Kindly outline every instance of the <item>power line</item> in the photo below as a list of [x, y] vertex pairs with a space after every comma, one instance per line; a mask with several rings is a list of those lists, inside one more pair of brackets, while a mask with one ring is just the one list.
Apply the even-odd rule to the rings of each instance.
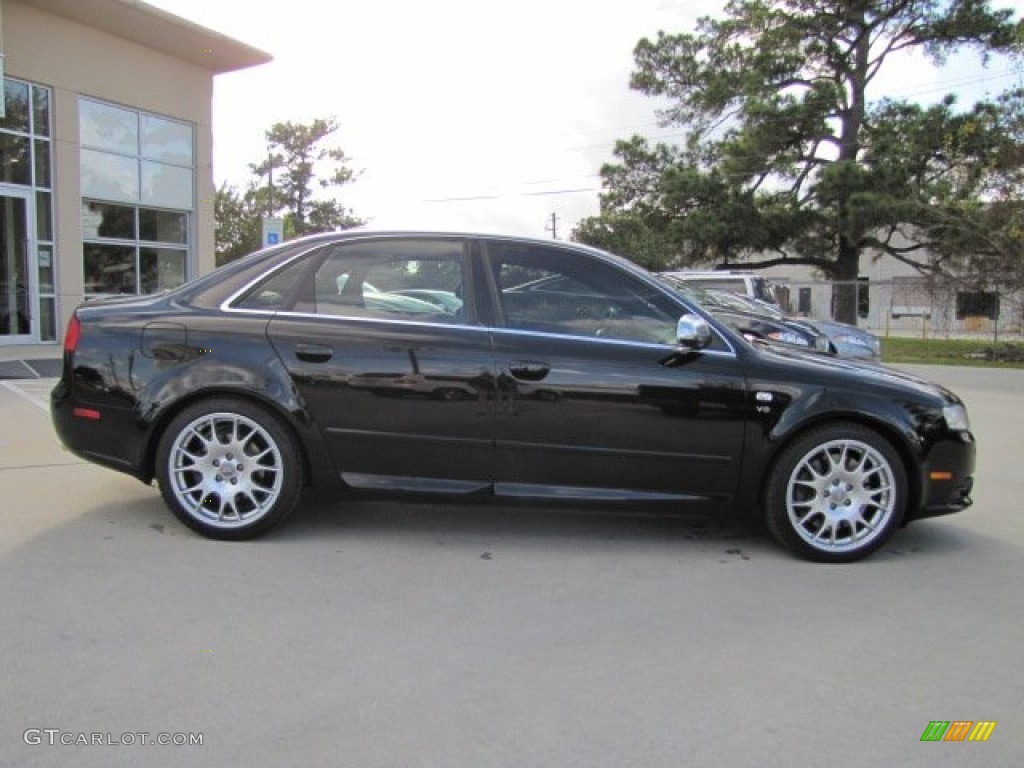
[[417, 201], [423, 203], [442, 203], [479, 201], [523, 197], [539, 197], [578, 193], [600, 191], [600, 187], [588, 187], [584, 188], [577, 188], [553, 190], [546, 190], [534, 192], [502, 193], [424, 199]]
[[[986, 84], [993, 80], [1011, 80], [1020, 75], [1019, 71], [1013, 67], [1008, 68], [983, 75], [966, 77], [956, 80], [945, 81], [940, 85], [923, 90], [909, 89], [898, 89], [891, 92], [905, 100], [913, 100], [920, 97], [941, 93], [949, 93], [951, 88], [976, 84]], [[614, 147], [620, 139], [616, 139], [611, 142], [607, 142], [573, 146], [557, 151], [568, 152], [584, 151]], [[608, 128], [608, 132], [619, 132], [623, 133], [632, 130], [634, 134], [639, 130], [653, 126], [660, 128], [669, 127], [663, 122], [641, 124], [631, 129], [625, 126], [620, 129]], [[651, 140], [659, 140], [680, 137], [688, 134], [685, 130], [677, 130], [667, 133], [654, 135], [647, 137]]]
[[[604, 191], [603, 185], [596, 186], [564, 188], [548, 190], [512, 192], [514, 191], [471, 194], [456, 194], [449, 196], [406, 201], [410, 203], [440, 204], [477, 202], [506, 199], [534, 197], [543, 197], [590, 193], [598, 193]], [[901, 94], [904, 100], [936, 93], [949, 92], [951, 88], [978, 83], [987, 83], [993, 80], [1019, 76], [1018, 70], [1012, 66], [1008, 68], [985, 74], [981, 77], [973, 76], [947, 81], [933, 88], [922, 90], [904, 90]], [[621, 140], [617, 139], [611, 142], [575, 146], [553, 151], [563, 153], [601, 149], [613, 149]], [[641, 138], [651, 142], [660, 142], [664, 140], [686, 136], [688, 132], [683, 129]], [[513, 187], [531, 186], [559, 182], [563, 179], [536, 179], [527, 181], [515, 182], [509, 185]], [[630, 130], [626, 127], [597, 129], [589, 133], [621, 131]], [[644, 123], [632, 129], [656, 126], [664, 128], [664, 123]], [[586, 179], [602, 179], [601, 173], [574, 177]], [[778, 118], [779, 122], [783, 122], [785, 118]], [[734, 160], [743, 160], [740, 156]]]
[[[501, 192], [482, 194], [455, 195], [448, 197], [431, 198], [418, 201], [424, 203], [437, 203], [468, 202], [538, 196], [551, 196], [567, 194], [599, 192], [604, 188], [600, 186], [549, 190], [533, 192]], [[983, 77], [969, 77], [948, 81], [932, 89], [916, 91], [905, 91], [903, 97], [907, 98], [948, 91], [957, 86], [988, 82], [991, 78], [987, 75]], [[554, 151], [559, 152], [571, 152], [598, 149], [610, 149], [616, 147], [618, 139], [612, 142], [577, 146]], [[687, 135], [687, 131], [679, 130], [642, 138], [650, 142], [660, 142], [666, 139], [679, 138]], [[557, 182], [557, 178], [517, 182], [510, 186], [529, 186]], [[989, 74], [993, 77], [1008, 78], [1018, 74], [1016, 68], [1009, 68]], [[602, 178], [599, 173], [579, 178]], [[660, 124], [645, 123], [640, 127], [647, 127]], [[603, 129], [610, 132], [617, 129], [609, 128]], [[779, 123], [784, 122], [784, 118], [779, 118]], [[744, 159], [735, 156], [735, 160]]]
[[[434, 203], [465, 202], [509, 198], [539, 196], [549, 196], [565, 194], [603, 192], [603, 186], [565, 189], [545, 190], [534, 192], [505, 192], [486, 194], [457, 196], [427, 199], [419, 202]], [[686, 135], [686, 131], [678, 131], [670, 133], [649, 137], [642, 137], [651, 142], [655, 142]], [[964, 82], [978, 82], [973, 80], [953, 81], [929, 92], [939, 92]], [[539, 184], [550, 183], [557, 180], [534, 180], [532, 181], [518, 182], [514, 186], [526, 186]], [[612, 147], [616, 144], [590, 145], [584, 148], [593, 148]], [[747, 158], [739, 156], [732, 156], [732, 160], [759, 159], [755, 155]], [[601, 174], [594, 174], [583, 178], [602, 178]], [[1015, 73], [1015, 70], [1006, 70], [1006, 73]], [[784, 122], [785, 118], [778, 118], [779, 123]], [[574, 149], [582, 149], [585, 147], [578, 147]], [[564, 151], [574, 151], [572, 148]]]

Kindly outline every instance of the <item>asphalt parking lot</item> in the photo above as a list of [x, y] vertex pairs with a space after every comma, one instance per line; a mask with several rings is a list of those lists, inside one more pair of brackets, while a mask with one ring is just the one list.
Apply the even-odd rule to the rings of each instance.
[[[587, 766], [1012, 766], [1024, 764], [1024, 471], [1024, 371], [913, 368], [959, 392], [968, 405], [980, 447], [974, 507], [963, 514], [912, 524], [869, 561], [841, 567], [796, 561], [758, 531], [734, 522], [524, 506], [409, 504], [376, 501], [312, 506], [264, 539], [243, 543], [210, 542], [186, 530], [166, 510], [155, 488], [75, 459], [59, 447], [50, 427], [46, 401], [53, 379], [0, 381], [0, 766], [270, 765], [305, 766]], [[921, 742], [930, 721], [996, 721], [987, 742]]]

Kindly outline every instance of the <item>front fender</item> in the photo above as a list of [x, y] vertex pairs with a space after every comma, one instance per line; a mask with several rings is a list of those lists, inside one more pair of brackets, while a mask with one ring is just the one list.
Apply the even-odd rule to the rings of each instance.
[[927, 454], [928, 436], [934, 428], [935, 414], [916, 403], [863, 391], [857, 392], [837, 392], [822, 385], [811, 388], [773, 391], [773, 408], [757, 404], [757, 392], [769, 389], [754, 390], [751, 395], [754, 400], [754, 423], [748, 433], [744, 459], [744, 471], [738, 496], [744, 509], [759, 506], [761, 490], [777, 456], [786, 446], [800, 435], [822, 424], [840, 421], [854, 422], [872, 428], [892, 443], [908, 470], [912, 507], [920, 497], [921, 487], [920, 477], [909, 469]]

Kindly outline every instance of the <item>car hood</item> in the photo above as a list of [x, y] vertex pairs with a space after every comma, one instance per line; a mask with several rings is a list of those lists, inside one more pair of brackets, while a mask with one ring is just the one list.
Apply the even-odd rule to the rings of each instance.
[[818, 378], [827, 386], [830, 380], [849, 382], [851, 378], [866, 383], [887, 385], [900, 389], [911, 389], [923, 395], [950, 403], [962, 403], [955, 393], [933, 382], [875, 361], [828, 356], [792, 347], [765, 344], [757, 346], [757, 354], [785, 362], [788, 367], [804, 368], [805, 379]]

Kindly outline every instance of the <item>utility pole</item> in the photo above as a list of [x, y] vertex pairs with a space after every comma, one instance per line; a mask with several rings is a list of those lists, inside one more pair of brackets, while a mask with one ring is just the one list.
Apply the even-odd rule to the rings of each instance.
[[545, 230], [551, 232], [553, 239], [558, 239], [557, 230], [557, 214], [553, 212], [550, 217], [550, 222], [545, 226]]
[[274, 165], [274, 156], [272, 150], [268, 153], [268, 216], [272, 217], [274, 214], [274, 204], [273, 200], [274, 196], [273, 171]]
[[267, 215], [261, 218], [261, 239], [262, 247], [277, 245], [284, 241], [284, 218], [274, 217], [274, 193], [273, 174], [275, 159], [272, 149], [268, 156], [267, 166], [268, 180], [268, 208]]

